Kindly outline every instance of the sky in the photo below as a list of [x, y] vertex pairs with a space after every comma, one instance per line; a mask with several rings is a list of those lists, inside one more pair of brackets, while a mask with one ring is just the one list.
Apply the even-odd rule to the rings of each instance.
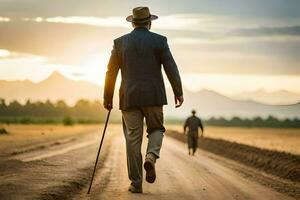
[[103, 85], [106, 67], [114, 39], [131, 31], [132, 27], [125, 19], [135, 6], [149, 6], [152, 13], [158, 15], [158, 19], [153, 22], [151, 31], [167, 36], [170, 48], [181, 72], [183, 84], [185, 88], [195, 91], [202, 89], [211, 89], [224, 94], [233, 94], [245, 91], [252, 91], [262, 89], [268, 91], [285, 90], [300, 93], [300, 1], [296, 0], [207, 0], [139, 1], [131, 0], [127, 1], [105, 0], [21, 0], [0, 0], [0, 80], [21, 80], [28, 79], [34, 81], [39, 81], [45, 78], [53, 71], [58, 71], [74, 79], [86, 80]]

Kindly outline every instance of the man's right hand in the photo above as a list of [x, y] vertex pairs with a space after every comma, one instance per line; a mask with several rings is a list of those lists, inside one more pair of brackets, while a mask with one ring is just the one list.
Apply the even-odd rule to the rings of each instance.
[[110, 103], [103, 103], [104, 108], [108, 110], [109, 112], [113, 107], [111, 103]]
[[183, 104], [184, 100], [183, 96], [176, 97], [175, 95], [175, 107], [177, 108], [181, 106]]

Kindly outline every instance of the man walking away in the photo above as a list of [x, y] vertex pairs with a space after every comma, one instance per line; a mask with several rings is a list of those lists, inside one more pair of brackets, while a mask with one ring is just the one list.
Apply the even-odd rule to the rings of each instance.
[[[196, 115], [196, 111], [194, 110], [192, 110], [192, 116], [188, 118], [185, 122], [184, 127], [184, 134], [186, 134], [186, 129], [188, 128], [187, 138], [188, 144], [188, 154], [191, 155], [191, 154], [194, 156], [198, 146], [198, 129], [200, 126], [201, 130], [201, 138], [203, 135], [204, 128], [200, 119]], [[191, 152], [192, 150], [192, 153]]]
[[157, 19], [157, 16], [151, 15], [148, 7], [138, 7], [133, 9], [133, 14], [127, 17], [126, 20], [132, 23], [133, 31], [119, 38], [115, 39], [106, 74], [104, 93], [104, 107], [110, 111], [112, 108], [113, 96], [116, 79], [119, 69], [121, 72], [121, 83], [119, 93], [120, 110], [122, 111], [123, 129], [126, 141], [127, 162], [128, 174], [131, 184], [128, 190], [133, 193], [142, 193], [142, 178], [143, 174], [142, 167], [143, 165], [142, 160], [141, 147], [143, 135], [143, 121], [145, 117], [147, 129], [148, 145], [144, 165], [146, 172], [146, 181], [150, 183], [154, 182], [156, 178], [155, 164], [160, 155], [160, 151], [165, 130], [163, 123], [163, 105], [167, 104], [166, 94], [165, 89], [162, 72], [162, 65], [171, 84], [174, 94], [176, 107], [180, 107], [183, 102], [183, 96], [181, 80], [177, 66], [168, 47], [167, 38], [163, 36], [149, 31], [151, 27], [151, 21]]

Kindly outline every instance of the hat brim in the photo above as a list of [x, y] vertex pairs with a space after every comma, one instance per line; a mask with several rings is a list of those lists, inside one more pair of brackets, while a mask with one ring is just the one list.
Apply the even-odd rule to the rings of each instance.
[[139, 21], [134, 20], [133, 16], [131, 15], [127, 17], [126, 16], [126, 21], [130, 22], [139, 23], [144, 23], [150, 21], [151, 21], [155, 20], [159, 17], [155, 15], [150, 15], [150, 17], [144, 20], [137, 20]]

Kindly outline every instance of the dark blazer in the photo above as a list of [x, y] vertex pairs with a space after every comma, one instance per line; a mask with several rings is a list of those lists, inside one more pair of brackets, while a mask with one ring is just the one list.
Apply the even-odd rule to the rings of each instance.
[[202, 132], [203, 132], [204, 128], [200, 118], [199, 118], [197, 116], [193, 116], [189, 117], [185, 122], [184, 127], [184, 133], [187, 127], [189, 130], [187, 131], [192, 132], [198, 132], [198, 127], [200, 127]]
[[162, 65], [171, 84], [175, 96], [183, 96], [181, 80], [177, 66], [173, 58], [167, 43], [167, 38], [158, 34], [151, 32], [145, 28], [135, 28], [132, 32], [114, 40], [114, 44], [107, 70], [106, 75], [104, 91], [104, 104], [112, 104], [114, 90], [116, 79], [119, 69], [121, 70], [121, 75], [122, 79], [119, 91], [120, 103], [120, 109], [125, 110], [131, 108], [147, 106], [161, 106], [167, 104], [165, 88], [161, 67]]

